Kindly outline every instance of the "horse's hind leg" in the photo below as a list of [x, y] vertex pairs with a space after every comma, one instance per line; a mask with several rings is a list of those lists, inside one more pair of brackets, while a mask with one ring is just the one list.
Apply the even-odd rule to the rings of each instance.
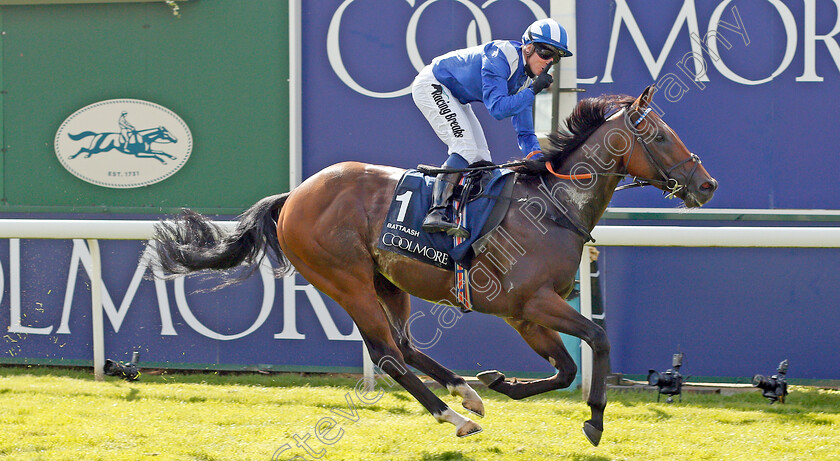
[[505, 381], [505, 375], [495, 370], [480, 373], [477, 377], [491, 389], [504, 394], [514, 399], [521, 399], [553, 390], [566, 388], [574, 381], [577, 371], [577, 367], [566, 349], [558, 332], [549, 329], [531, 322], [520, 320], [506, 319], [508, 323], [515, 328], [531, 348], [558, 370], [554, 376], [544, 379], [525, 382], [515, 382]]
[[90, 151], [86, 148], [81, 148], [78, 152], [70, 156], [69, 155], [69, 159], [74, 159], [76, 158], [83, 153], [89, 153]]
[[417, 376], [408, 371], [405, 357], [391, 334], [390, 326], [376, 298], [366, 295], [361, 295], [356, 300], [351, 300], [344, 306], [359, 327], [373, 361], [410, 393], [440, 422], [448, 422], [456, 426], [456, 436], [463, 437], [472, 435], [481, 431], [481, 427], [469, 419], [460, 415], [451, 409], [423, 384]]
[[481, 427], [469, 419], [462, 416], [451, 409], [422, 383], [418, 377], [409, 371], [404, 358], [391, 333], [391, 328], [385, 313], [378, 300], [372, 278], [373, 271], [372, 264], [360, 259], [352, 258], [352, 249], [343, 252], [319, 251], [314, 248], [306, 248], [312, 262], [302, 260], [286, 246], [284, 252], [287, 258], [309, 282], [335, 300], [346, 310], [358, 327], [373, 361], [413, 396], [440, 422], [448, 422], [456, 426], [456, 436], [463, 437], [480, 432]]
[[410, 296], [395, 286], [382, 275], [378, 274], [375, 277], [375, 286], [378, 297], [390, 315], [393, 338], [397, 339], [397, 344], [407, 364], [411, 365], [432, 378], [443, 386], [454, 396], [460, 396], [462, 400], [462, 406], [469, 411], [479, 416], [484, 417], [484, 404], [480, 397], [466, 382], [463, 378], [440, 364], [417, 348], [413, 342], [409, 327], [410, 309]]

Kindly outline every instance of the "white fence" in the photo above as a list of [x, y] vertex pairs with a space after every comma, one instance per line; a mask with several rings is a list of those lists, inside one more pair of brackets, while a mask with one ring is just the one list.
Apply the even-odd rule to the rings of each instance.
[[[840, 248], [840, 227], [691, 227], [669, 226], [599, 226], [592, 232], [598, 246], [732, 247], [836, 248]], [[57, 239], [87, 239], [93, 261], [93, 273], [91, 279], [94, 371], [97, 379], [103, 379], [104, 353], [104, 342], [101, 291], [101, 266], [98, 239], [127, 240], [147, 240], [152, 238], [155, 221], [101, 220], [56, 220], [0, 219], [0, 238]], [[580, 266], [581, 288], [581, 313], [591, 319], [591, 302], [590, 269], [588, 255], [584, 254]], [[591, 351], [586, 343], [582, 343], [581, 368], [583, 393], [587, 394], [591, 378]], [[363, 345], [365, 377], [373, 379], [373, 366]], [[790, 214], [801, 217], [810, 215], [812, 210], [803, 210], [799, 213], [791, 213], [797, 210], [785, 210]], [[236, 222], [216, 222], [223, 227], [234, 227]], [[832, 216], [840, 216], [835, 212], [818, 212], [819, 218], [828, 213]], [[699, 219], [704, 214], [695, 212], [690, 214]], [[721, 210], [711, 210], [710, 215], [720, 214]], [[773, 213], [761, 210], [764, 215]]]
[[[57, 239], [86, 239], [89, 247], [93, 263], [91, 277], [92, 316], [92, 335], [94, 372], [96, 380], [103, 380], [105, 359], [102, 296], [101, 262], [98, 239], [123, 240], [149, 240], [153, 235], [153, 227], [157, 221], [99, 220], [46, 220], [24, 219], [0, 219], [0, 238]], [[216, 222], [220, 225], [234, 227], [236, 222]]]
[[[773, 248], [840, 248], [840, 227], [693, 227], [671, 226], [597, 226], [592, 233], [596, 246], [646, 246], [669, 247], [750, 247]], [[588, 256], [588, 249], [585, 249], [580, 266], [580, 308], [583, 315], [591, 319], [591, 309], [590, 262]], [[581, 387], [585, 399], [588, 393], [591, 380], [592, 350], [584, 341], [581, 341]], [[807, 216], [811, 210], [803, 210], [799, 214], [789, 213], [796, 216]], [[826, 218], [826, 212], [820, 212], [818, 217]], [[691, 212], [695, 216], [703, 216], [703, 213]], [[837, 216], [837, 212], [828, 211], [831, 216]], [[721, 211], [710, 211], [709, 214], [717, 214]], [[760, 210], [767, 216], [768, 211]]]

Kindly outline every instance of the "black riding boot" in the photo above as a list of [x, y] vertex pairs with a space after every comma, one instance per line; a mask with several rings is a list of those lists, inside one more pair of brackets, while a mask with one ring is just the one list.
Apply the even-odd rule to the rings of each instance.
[[437, 176], [432, 193], [432, 205], [429, 212], [425, 218], [421, 227], [426, 233], [445, 232], [449, 235], [465, 238], [469, 238], [469, 233], [465, 228], [457, 226], [449, 216], [449, 210], [456, 185], [461, 180], [462, 173], [442, 173]]

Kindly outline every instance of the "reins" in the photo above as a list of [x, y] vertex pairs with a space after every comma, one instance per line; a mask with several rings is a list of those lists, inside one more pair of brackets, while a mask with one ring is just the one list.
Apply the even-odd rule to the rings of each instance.
[[[693, 153], [688, 157], [666, 169], [654, 155], [637, 129], [638, 125], [649, 115], [652, 109], [648, 107], [642, 113], [638, 119], [628, 124], [633, 133], [633, 144], [638, 143], [642, 146], [647, 158], [662, 179], [642, 178], [626, 173], [628, 167], [634, 151], [633, 145], [631, 145], [625, 164], [625, 173], [598, 172], [578, 174], [563, 174], [555, 171], [550, 160], [545, 162], [545, 168], [551, 175], [564, 180], [587, 180], [599, 176], [617, 176], [623, 178], [632, 178], [632, 182], [616, 187], [615, 191], [654, 185], [662, 187], [663, 191], [667, 198], [673, 198], [687, 186], [670, 176], [671, 172], [690, 161], [695, 162], [686, 179], [688, 184], [691, 180], [701, 162], [700, 157]], [[497, 165], [490, 165], [462, 168], [458, 169], [452, 168], [444, 168], [422, 164], [417, 166], [417, 170], [426, 175], [433, 175], [452, 173], [467, 173], [475, 171], [484, 171], [505, 168], [514, 168], [526, 165], [525, 161], [521, 160]], [[625, 110], [624, 117], [629, 118], [629, 114]]]
[[[677, 180], [671, 177], [670, 173], [687, 162], [691, 161], [695, 163], [687, 178], [689, 183], [701, 162], [699, 156], [693, 153], [687, 158], [666, 169], [662, 165], [653, 154], [637, 129], [638, 125], [648, 116], [652, 109], [649, 107], [644, 110], [639, 118], [630, 125], [634, 136], [633, 140], [634, 144], [638, 142], [643, 147], [648, 159], [663, 179], [643, 178], [625, 173], [591, 173], [566, 175], [555, 172], [550, 161], [545, 162], [546, 168], [551, 175], [566, 180], [577, 180], [590, 179], [594, 176], [619, 176], [623, 178], [632, 178], [633, 182], [628, 184], [618, 186], [615, 191], [638, 187], [657, 185], [661, 186], [667, 198], [674, 198], [676, 194], [686, 187]], [[626, 172], [634, 150], [632, 144], [625, 165]], [[629, 114], [625, 112], [624, 116], [629, 118]]]
[[513, 168], [526, 165], [526, 161], [519, 161], [509, 162], [504, 164], [480, 166], [463, 168], [445, 168], [429, 165], [422, 164], [418, 165], [416, 169], [422, 174], [430, 176], [435, 176], [439, 174], [460, 173], [467, 173], [475, 171], [485, 171], [506, 168]]

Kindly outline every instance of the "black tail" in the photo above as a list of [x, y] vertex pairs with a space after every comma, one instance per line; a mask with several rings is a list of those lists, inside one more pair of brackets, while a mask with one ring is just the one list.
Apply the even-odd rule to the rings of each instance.
[[171, 275], [182, 275], [204, 270], [226, 271], [245, 264], [245, 270], [228, 277], [218, 288], [242, 281], [257, 270], [268, 249], [272, 252], [280, 266], [274, 273], [281, 277], [291, 269], [291, 265], [283, 255], [276, 234], [276, 217], [290, 193], [284, 193], [262, 199], [239, 216], [239, 225], [231, 232], [226, 231], [201, 214], [185, 209], [179, 217], [173, 220], [163, 221], [155, 226], [156, 257], [153, 266]]

